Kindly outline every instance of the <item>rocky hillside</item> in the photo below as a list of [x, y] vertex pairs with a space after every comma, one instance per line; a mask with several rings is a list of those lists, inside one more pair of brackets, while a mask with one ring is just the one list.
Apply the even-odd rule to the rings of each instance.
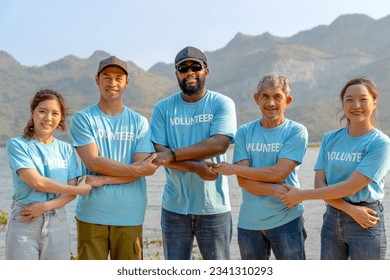
[[[347, 80], [359, 75], [370, 75], [377, 83], [380, 93], [380, 100], [378, 105], [380, 116], [380, 126], [386, 133], [390, 134], [390, 112], [385, 106], [390, 103], [390, 16], [377, 20], [361, 14], [342, 15], [329, 25], [321, 25], [289, 37], [277, 37], [267, 33], [257, 36], [250, 36], [239, 33], [221, 49], [206, 53], [209, 62], [210, 74], [206, 84], [208, 88], [228, 95], [236, 102], [239, 125], [260, 117], [259, 110], [253, 101], [253, 93], [260, 78], [266, 73], [275, 72], [286, 75], [290, 79], [294, 100], [287, 112], [287, 116], [300, 122], [307, 126], [311, 142], [318, 142], [325, 131], [339, 127], [336, 114], [340, 107], [337, 95]], [[4, 145], [8, 138], [20, 134], [28, 117], [28, 101], [38, 89], [48, 87], [58, 90], [63, 93], [73, 112], [97, 101], [98, 91], [94, 79], [98, 62], [110, 54], [98, 50], [85, 60], [71, 55], [40, 67], [27, 67], [22, 65], [6, 52], [0, 50], [0, 145]], [[146, 72], [129, 61], [130, 85], [125, 95], [125, 101], [128, 106], [140, 112], [149, 118], [152, 108], [156, 101], [178, 90], [175, 77], [173, 64], [158, 63]]]

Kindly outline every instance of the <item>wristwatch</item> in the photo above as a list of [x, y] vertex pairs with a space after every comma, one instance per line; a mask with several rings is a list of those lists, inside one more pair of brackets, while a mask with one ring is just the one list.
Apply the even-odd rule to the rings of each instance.
[[173, 161], [176, 161], [176, 154], [175, 149], [171, 148], [170, 150], [173, 157]]

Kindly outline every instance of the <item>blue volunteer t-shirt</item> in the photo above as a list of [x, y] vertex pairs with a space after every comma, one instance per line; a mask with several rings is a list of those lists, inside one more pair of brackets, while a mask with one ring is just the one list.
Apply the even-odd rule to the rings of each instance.
[[325, 172], [327, 183], [330, 187], [334, 184], [345, 181], [356, 171], [364, 175], [372, 180], [372, 182], [355, 194], [344, 198], [346, 201], [355, 203], [364, 202], [373, 202], [377, 200], [382, 200], [384, 196], [384, 184], [385, 176], [390, 168], [390, 142], [389, 137], [380, 131], [375, 129], [364, 135], [357, 137], [351, 137], [348, 133], [348, 128], [341, 129], [329, 132], [324, 135], [314, 170], [324, 170]]
[[[298, 163], [298, 164], [285, 180], [286, 183], [295, 187], [299, 188], [298, 173], [299, 166], [303, 160], [306, 150], [308, 139], [307, 129], [302, 125], [287, 118], [282, 124], [275, 128], [266, 128], [262, 127], [259, 120], [252, 121], [244, 125], [239, 128], [236, 135], [233, 162], [234, 163], [244, 160], [249, 160], [250, 167], [262, 167], [275, 165], [279, 158], [289, 159]], [[302, 203], [293, 208], [288, 207], [277, 198], [273, 196], [259, 195], [253, 195], [246, 190], [242, 188], [242, 205], [241, 203], [238, 223], [238, 227], [250, 230], [263, 230], [275, 228], [285, 224], [297, 218], [303, 213], [304, 209]]]
[[[155, 106], [153, 111], [151, 124], [152, 136], [152, 141], [157, 144], [172, 148], [178, 148], [192, 145], [202, 141], [215, 134], [227, 135], [233, 139], [236, 129], [236, 124], [235, 103], [229, 98], [219, 93], [211, 91], [207, 91], [205, 96], [199, 101], [192, 103], [187, 102], [182, 99], [180, 92], [158, 102]], [[197, 174], [190, 172], [184, 172], [165, 168], [166, 180], [162, 201], [162, 207], [169, 211], [181, 214], [194, 214], [198, 215], [224, 213], [231, 210], [229, 196], [228, 182], [226, 176], [219, 175], [217, 180], [213, 181], [206, 181], [200, 178]], [[226, 153], [216, 157], [205, 160], [217, 163], [227, 160]]]
[[40, 175], [54, 180], [63, 184], [68, 184], [68, 180], [79, 177], [80, 173], [74, 151], [71, 145], [55, 138], [51, 144], [44, 144], [33, 139], [29, 140], [21, 136], [8, 140], [6, 147], [9, 163], [12, 170], [12, 174], [14, 190], [12, 198], [22, 204], [27, 205], [36, 202], [43, 202], [51, 200], [61, 194], [50, 193], [39, 191], [32, 188], [21, 179], [16, 172], [20, 169], [25, 169], [29, 168], [36, 169]]
[[[124, 108], [123, 112], [115, 116], [110, 116], [103, 113], [99, 108], [97, 103], [79, 112], [75, 113], [72, 119], [70, 129], [73, 140], [74, 147], [84, 146], [92, 143], [96, 143], [99, 151], [99, 155], [126, 164], [132, 164], [134, 153], [154, 153], [154, 148], [149, 136], [151, 136], [147, 119], [139, 114], [126, 107]], [[87, 195], [79, 197], [76, 209], [76, 215], [79, 220], [90, 223], [110, 225], [129, 226], [139, 225], [143, 223], [147, 203], [146, 184], [146, 178], [142, 177], [132, 182], [115, 185], [107, 185], [97, 188], [93, 188], [91, 192]], [[88, 174], [95, 174], [88, 170], [84, 164], [82, 164], [83, 175]]]

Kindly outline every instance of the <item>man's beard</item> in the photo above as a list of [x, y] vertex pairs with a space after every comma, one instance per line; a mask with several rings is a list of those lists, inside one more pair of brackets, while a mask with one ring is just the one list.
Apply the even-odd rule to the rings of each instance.
[[205, 82], [205, 80], [199, 79], [197, 79], [197, 84], [196, 82], [195, 86], [189, 86], [185, 83], [185, 79], [181, 80], [183, 81], [178, 81], [179, 86], [181, 90], [184, 94], [188, 96], [192, 96], [197, 95], [202, 93], [204, 88]]

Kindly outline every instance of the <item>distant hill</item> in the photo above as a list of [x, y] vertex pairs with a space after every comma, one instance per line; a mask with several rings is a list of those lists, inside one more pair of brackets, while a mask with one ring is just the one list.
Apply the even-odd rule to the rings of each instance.
[[[108, 52], [96, 51], [88, 59], [81, 59], [74, 56], [67, 56], [62, 59], [48, 64], [41, 67], [26, 67], [21, 65], [8, 54], [0, 50], [0, 102], [1, 106], [0, 117], [0, 145], [4, 145], [7, 139], [20, 134], [23, 130], [29, 116], [29, 102], [37, 90], [44, 88], [52, 88], [59, 91], [63, 94], [72, 113], [98, 101], [99, 95], [98, 88], [95, 83], [95, 75], [99, 61], [109, 56]], [[131, 80], [130, 84], [125, 93], [124, 98], [126, 105], [150, 118], [151, 109], [152, 105], [164, 96], [176, 83], [162, 76], [146, 72], [132, 63], [128, 61], [129, 75]], [[66, 134], [61, 137], [68, 138]]]
[[[210, 75], [207, 84], [208, 88], [218, 90], [233, 98], [236, 102], [239, 124], [260, 116], [257, 108], [254, 103], [252, 95], [260, 78], [265, 74], [271, 72], [277, 72], [285, 75], [290, 78], [294, 101], [285, 113], [290, 117], [308, 126], [310, 142], [319, 142], [324, 132], [340, 127], [335, 114], [341, 109], [338, 95], [345, 82], [356, 76], [363, 75], [371, 76], [377, 84], [380, 94], [379, 110], [380, 116], [380, 128], [390, 134], [390, 112], [385, 106], [390, 103], [390, 16], [375, 20], [365, 15], [357, 14], [340, 16], [329, 25], [322, 25], [287, 38], [277, 37], [267, 33], [257, 36], [249, 36], [239, 33], [224, 47], [216, 51], [207, 53], [210, 69]], [[149, 72], [164, 76], [174, 81], [174, 76], [172, 70], [173, 66], [160, 63], [152, 67]]]
[[[287, 116], [305, 125], [309, 131], [309, 141], [319, 142], [324, 132], [340, 127], [335, 115], [341, 106], [337, 96], [346, 81], [358, 75], [369, 75], [376, 81], [380, 92], [380, 101], [378, 105], [380, 116], [380, 128], [390, 135], [390, 111], [386, 107], [390, 102], [390, 16], [375, 20], [364, 14], [341, 15], [329, 25], [321, 25], [289, 37], [277, 37], [267, 33], [256, 36], [250, 36], [239, 33], [221, 49], [211, 52], [205, 52], [208, 58], [210, 73], [206, 84], [208, 88], [226, 94], [236, 102], [238, 121], [239, 125], [260, 117], [259, 109], [253, 101], [253, 94], [260, 78], [266, 73], [275, 72], [286, 75], [291, 80], [293, 103], [287, 110]], [[28, 104], [33, 94], [39, 89], [47, 87], [55, 89], [63, 93], [70, 107], [73, 112], [98, 101], [98, 90], [94, 80], [98, 61], [110, 55], [102, 51], [95, 51], [87, 60], [72, 56], [68, 56], [40, 67], [27, 67], [22, 65], [6, 52], [0, 50], [0, 145], [4, 145], [7, 139], [20, 134], [29, 116]], [[146, 72], [129, 61], [130, 85], [125, 94], [125, 103], [131, 108], [142, 113], [150, 119], [151, 110], [156, 101], [178, 90], [173, 64], [157, 63]]]

